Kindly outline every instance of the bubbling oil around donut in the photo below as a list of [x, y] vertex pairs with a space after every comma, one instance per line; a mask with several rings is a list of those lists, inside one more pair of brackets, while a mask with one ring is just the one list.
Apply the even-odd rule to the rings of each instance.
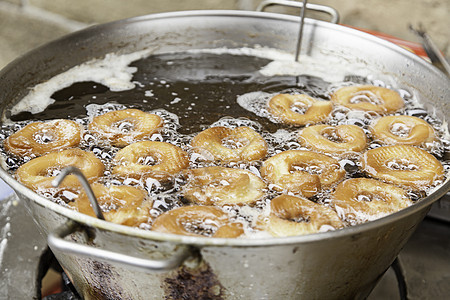
[[[337, 88], [355, 83], [370, 84], [387, 87], [385, 82], [350, 76], [343, 83], [329, 83], [319, 78], [305, 76], [270, 78], [261, 75], [257, 72], [269, 61], [257, 57], [212, 55], [203, 58], [199, 55], [181, 53], [151, 57], [132, 63], [138, 69], [133, 78], [137, 85], [133, 90], [115, 93], [103, 88], [97, 88], [98, 84], [89, 82], [66, 89], [54, 97], [61, 107], [77, 106], [71, 112], [71, 119], [86, 127], [94, 117], [116, 110], [135, 108], [156, 114], [164, 120], [163, 130], [150, 136], [149, 140], [171, 143], [189, 153], [189, 168], [206, 167], [216, 165], [191, 150], [190, 141], [199, 131], [216, 126], [232, 128], [247, 126], [258, 132], [268, 144], [267, 158], [286, 150], [306, 150], [297, 140], [297, 128], [284, 125], [267, 111], [267, 102], [275, 95], [281, 93], [305, 93], [316, 98], [327, 99], [329, 94]], [[181, 189], [187, 183], [184, 177], [176, 175], [165, 183], [148, 177], [140, 180], [132, 178], [117, 179], [111, 174], [112, 160], [119, 149], [108, 144], [86, 131], [83, 136], [80, 148], [93, 152], [105, 165], [105, 172], [101, 182], [106, 185], [131, 185], [143, 187], [154, 201], [149, 214], [154, 218], [166, 211], [186, 204], [186, 200], [181, 195]], [[429, 151], [443, 162], [446, 173], [450, 173], [450, 140], [441, 121], [432, 116], [414, 99], [409, 91], [397, 89], [405, 103], [405, 108], [397, 113], [423, 118], [433, 126], [439, 139], [430, 146]], [[270, 200], [279, 194], [273, 185], [268, 185], [265, 197], [252, 206], [225, 205], [221, 208], [229, 214], [232, 220], [243, 223], [248, 237], [261, 237], [269, 234], [254, 229], [258, 219], [268, 217], [270, 213]], [[370, 139], [369, 124], [381, 115], [371, 112], [354, 111], [336, 105], [325, 123], [333, 126], [349, 124], [360, 126]], [[1, 126], [0, 134], [2, 140], [36, 119], [66, 118], [67, 110], [54, 105], [37, 115], [17, 115], [13, 123]], [[347, 171], [346, 178], [362, 177], [359, 167], [358, 155], [350, 153], [339, 158], [339, 164]], [[32, 157], [11, 157], [2, 150], [4, 167], [12, 173]], [[221, 165], [228, 167], [245, 169], [260, 177], [261, 161], [248, 162], [233, 162]], [[46, 191], [44, 195], [63, 206], [75, 196], [68, 191]], [[315, 195], [312, 200], [325, 205], [329, 205], [331, 187]], [[215, 230], [195, 224], [185, 224], [196, 232], [201, 230], [207, 237]], [[417, 192], [407, 191], [414, 201], [424, 197], [428, 191]], [[204, 76], [192, 75], [194, 67], [205, 67]], [[243, 141], [224, 141], [230, 148], [239, 147]], [[302, 166], [293, 168], [317, 174], [317, 170]], [[130, 125], [125, 122], [117, 125], [119, 130], [128, 130]], [[381, 144], [370, 142], [367, 149], [378, 148]], [[81, 86], [90, 92], [83, 95], [78, 91]], [[157, 163], [143, 158], [144, 163], [152, 164]], [[150, 229], [151, 225], [146, 224], [142, 229]], [[331, 132], [329, 139], [336, 139]], [[243, 65], [244, 70], [235, 71]], [[399, 134], [403, 134], [400, 127]]]

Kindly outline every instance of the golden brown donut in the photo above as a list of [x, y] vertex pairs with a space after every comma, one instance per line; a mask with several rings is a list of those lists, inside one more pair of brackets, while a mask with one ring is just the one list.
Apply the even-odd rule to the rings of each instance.
[[249, 171], [240, 169], [220, 167], [204, 167], [206, 168], [191, 169], [184, 171], [188, 178], [188, 184], [184, 186], [183, 191], [184, 196], [190, 201], [197, 204], [209, 205], [244, 204], [253, 204], [263, 197], [266, 186], [264, 182], [258, 177]]
[[421, 190], [432, 186], [436, 181], [443, 180], [444, 174], [444, 170], [442, 164], [432, 155], [426, 151], [413, 146], [405, 145], [395, 145], [393, 146], [386, 146], [372, 149], [364, 153], [361, 159], [361, 168], [365, 173], [374, 178], [407, 188], [415, 190]]
[[[51, 183], [55, 178], [61, 169], [70, 166], [78, 167], [89, 182], [93, 182], [98, 178], [103, 175], [104, 167], [103, 163], [92, 153], [83, 151], [77, 148], [62, 151], [60, 152], [53, 152], [31, 160], [19, 167], [15, 174], [18, 181], [33, 190], [53, 188]], [[68, 175], [59, 186], [62, 188], [76, 188], [82, 186], [75, 175]]]
[[412, 202], [407, 195], [406, 191], [401, 188], [374, 179], [362, 178], [352, 178], [341, 182], [336, 188], [331, 197], [331, 204], [342, 218], [352, 223], [361, 223], [379, 218], [395, 212], [412, 205]]
[[261, 175], [268, 181], [275, 184], [274, 189], [282, 191], [288, 191], [296, 194], [300, 194], [306, 197], [311, 197], [321, 190], [321, 186], [329, 186], [341, 180], [346, 173], [341, 167], [336, 159], [326, 155], [310, 151], [298, 150], [289, 150], [280, 153], [264, 161], [261, 170]]
[[302, 235], [338, 229], [344, 227], [344, 223], [340, 219], [335, 211], [328, 207], [316, 203], [305, 198], [286, 195], [281, 195], [271, 200], [271, 212], [269, 217], [265, 226], [268, 232], [277, 237]]
[[234, 238], [238, 237], [244, 233], [244, 231], [241, 223], [232, 222], [229, 218], [227, 214], [217, 207], [209, 206], [184, 206], [169, 211], [162, 214], [155, 219], [152, 225], [152, 230], [157, 232], [177, 234], [191, 236], [198, 236], [220, 238]]
[[143, 139], [150, 136], [163, 126], [163, 120], [157, 115], [145, 112], [135, 109], [126, 109], [124, 110], [114, 111], [95, 117], [89, 125], [89, 130], [101, 139], [109, 141], [113, 146], [122, 147]]
[[17, 132], [8, 137], [4, 142], [5, 150], [18, 156], [28, 156], [30, 155], [39, 156], [44, 154], [77, 146], [80, 143], [82, 127], [74, 121], [59, 119], [45, 122], [34, 122], [26, 126]]
[[191, 144], [195, 151], [203, 155], [208, 160], [218, 160], [222, 162], [251, 161], [258, 160], [266, 156], [267, 150], [267, 145], [264, 139], [254, 130], [249, 127], [238, 127], [233, 129], [225, 127], [220, 126], [207, 129], [201, 132], [192, 139]]
[[307, 95], [303, 94], [289, 95], [291, 94], [280, 94], [273, 97], [269, 100], [268, 107], [269, 112], [284, 123], [301, 126], [305, 125], [314, 124], [326, 120], [331, 111], [333, 106], [330, 101], [324, 101], [315, 99]]
[[131, 178], [140, 179], [144, 177], [152, 177], [158, 179], [165, 180], [189, 166], [188, 154], [180, 148], [169, 143], [152, 141], [142, 141], [130, 145], [118, 151], [113, 161], [116, 166], [112, 169], [112, 174], [125, 178]]
[[332, 102], [346, 107], [351, 109], [367, 111], [371, 111], [379, 113], [392, 113], [400, 109], [404, 106], [404, 101], [398, 93], [390, 89], [369, 85], [359, 85], [357, 86], [348, 86], [340, 88], [331, 95]]
[[411, 116], [385, 116], [374, 121], [370, 127], [374, 140], [379, 141], [385, 145], [391, 145], [400, 144], [416, 146], [420, 146], [436, 140], [435, 132], [431, 125], [419, 118]]
[[304, 146], [312, 150], [332, 154], [345, 154], [351, 152], [360, 152], [365, 149], [367, 142], [366, 136], [363, 130], [359, 127], [355, 125], [341, 125], [337, 126], [321, 125], [316, 125], [307, 127], [302, 130], [299, 136], [299, 142]]
[[[142, 189], [129, 186], [110, 186], [109, 188], [103, 185], [94, 183], [91, 187], [96, 197], [106, 221], [129, 226], [139, 226], [139, 224], [148, 222], [150, 217], [149, 211], [152, 201], [146, 200], [147, 193]], [[70, 202], [69, 205], [81, 213], [91, 216], [96, 217], [95, 213], [85, 192], [83, 191], [75, 200], [74, 202]]]

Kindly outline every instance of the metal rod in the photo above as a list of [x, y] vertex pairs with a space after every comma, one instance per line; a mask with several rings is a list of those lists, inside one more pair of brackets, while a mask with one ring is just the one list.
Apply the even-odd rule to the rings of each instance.
[[406, 282], [403, 268], [398, 258], [396, 258], [391, 266], [394, 271], [397, 280], [399, 291], [399, 295], [401, 300], [406, 300], [408, 299], [407, 286]]
[[148, 273], [157, 272], [167, 272], [178, 268], [189, 258], [194, 258], [198, 257], [198, 251], [193, 247], [186, 245], [182, 245], [178, 246], [171, 252], [171, 256], [160, 259], [153, 259], [135, 256], [133, 253], [123, 253], [112, 250], [97, 248], [91, 245], [83, 244], [63, 238], [79, 230], [83, 233], [83, 227], [71, 220], [65, 223], [48, 234], [48, 243], [53, 252], [56, 250], [62, 252], [66, 255], [71, 254], [81, 257], [86, 257], [90, 259], [96, 259], [110, 263], [115, 263], [127, 267], [131, 267]]
[[303, 0], [303, 4], [301, 9], [300, 18], [300, 25], [297, 43], [295, 57], [295, 61], [298, 63], [300, 54], [302, 41], [303, 31], [305, 14], [307, 2], [307, 0]]
[[61, 184], [65, 177], [69, 175], [69, 174], [73, 174], [77, 176], [77, 177], [84, 189], [90, 202], [96, 216], [100, 219], [105, 220], [102, 212], [94, 193], [88, 181], [82, 172], [77, 168], [73, 166], [69, 166], [63, 169], [62, 169], [60, 174], [52, 181], [52, 185], [57, 188]]
[[[256, 11], [263, 12], [267, 8], [271, 6], [284, 6], [297, 8], [301, 8], [303, 5], [303, 3], [297, 1], [285, 0], [265, 0], [260, 3], [256, 9]], [[338, 23], [340, 18], [339, 14], [337, 10], [331, 7], [323, 5], [320, 5], [312, 3], [308, 3], [306, 6], [307, 9], [327, 14], [331, 16], [330, 22], [336, 24]]]
[[450, 65], [446, 59], [442, 54], [439, 49], [436, 45], [432, 40], [423, 27], [421, 23], [417, 29], [410, 25], [409, 27], [411, 31], [412, 31], [422, 39], [422, 45], [424, 49], [431, 61], [433, 65], [438, 68], [448, 76], [450, 76]]

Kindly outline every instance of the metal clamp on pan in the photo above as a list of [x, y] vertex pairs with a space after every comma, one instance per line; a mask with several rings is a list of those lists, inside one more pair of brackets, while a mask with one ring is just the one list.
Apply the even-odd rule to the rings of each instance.
[[290, 0], [265, 0], [260, 3], [256, 9], [256, 11], [262, 12], [267, 8], [271, 6], [283, 6], [297, 8], [301, 8], [306, 7], [306, 9], [325, 13], [331, 16], [330, 22], [336, 24], [338, 23], [340, 18], [339, 14], [337, 10], [331, 7], [323, 5], [308, 3], [307, 2], [305, 6], [303, 2], [292, 1]]
[[[77, 256], [81, 256], [98, 259], [107, 262], [120, 264], [125, 266], [132, 267], [148, 272], [162, 272], [175, 269], [182, 265], [185, 260], [193, 255], [193, 249], [188, 246], [179, 246], [169, 259], [161, 260], [155, 260], [136, 257], [125, 254], [97, 248], [87, 245], [79, 244], [63, 238], [78, 231], [82, 231], [84, 227], [73, 221], [69, 220], [63, 225], [50, 233], [47, 240], [50, 248], [67, 253], [73, 254]], [[56, 179], [52, 183], [55, 187], [59, 186], [66, 176], [70, 174], [75, 174], [85, 190], [97, 218], [105, 220], [103, 214], [96, 198], [88, 181], [81, 171], [75, 167], [70, 166], [63, 169]]]
[[299, 2], [286, 0], [268, 0], [260, 3], [256, 10], [259, 11], [264, 11], [266, 7], [278, 5], [290, 7], [301, 8], [300, 17], [300, 25], [298, 34], [297, 39], [296, 51], [295, 56], [295, 61], [298, 62], [299, 60], [303, 34], [303, 29], [306, 9], [308, 9], [329, 14], [331, 17], [331, 22], [335, 24], [339, 22], [339, 15], [336, 9], [326, 6], [307, 3], [307, 0], [303, 0], [303, 2]]

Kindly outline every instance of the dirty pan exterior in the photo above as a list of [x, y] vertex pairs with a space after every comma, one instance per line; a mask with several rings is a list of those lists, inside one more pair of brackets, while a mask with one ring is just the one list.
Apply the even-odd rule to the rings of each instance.
[[[41, 197], [23, 186], [1, 168], [0, 175], [17, 193], [49, 241], [50, 247], [80, 294], [86, 299], [365, 299], [382, 275], [387, 270], [434, 202], [449, 190], [449, 182], [415, 205], [395, 214], [369, 223], [332, 232], [285, 238], [261, 239], [213, 239], [171, 235], [140, 230], [102, 221], [65, 208]], [[154, 53], [221, 47], [229, 48], [263, 46], [294, 53], [299, 18], [269, 13], [233, 11], [193, 11], [144, 16], [93, 27], [70, 35], [32, 51], [9, 65], [0, 73], [0, 109], [7, 116], [9, 106], [25, 96], [29, 88], [76, 65], [111, 52], [128, 53], [143, 49], [154, 49]], [[342, 68], [351, 68], [353, 63], [364, 63], [376, 70], [374, 78], [394, 78], [397, 87], [412, 91], [417, 98], [440, 117], [449, 120], [449, 79], [432, 66], [402, 48], [361, 32], [341, 26], [320, 21], [306, 20], [302, 54], [318, 60], [331, 56], [342, 58]]]

